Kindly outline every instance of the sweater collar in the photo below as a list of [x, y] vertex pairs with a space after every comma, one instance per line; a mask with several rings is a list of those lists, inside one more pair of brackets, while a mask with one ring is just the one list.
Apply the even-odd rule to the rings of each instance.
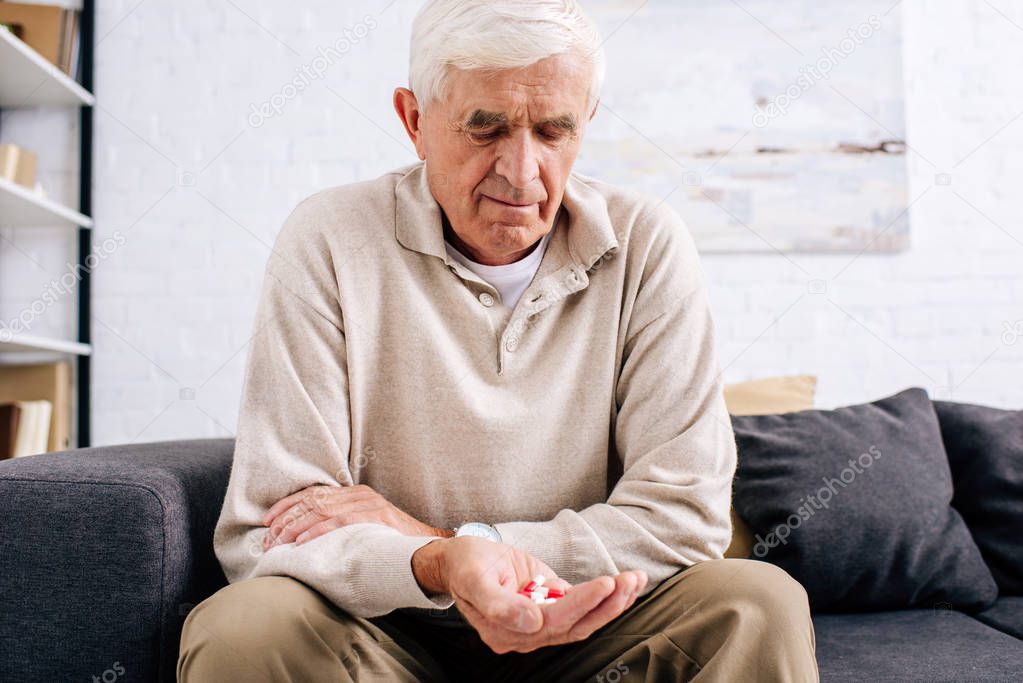
[[[426, 163], [421, 161], [398, 171], [403, 174], [396, 184], [395, 234], [397, 241], [408, 249], [447, 260], [443, 234], [441, 208], [429, 189]], [[585, 270], [589, 270], [595, 262], [607, 253], [617, 251], [619, 245], [609, 218], [606, 202], [601, 194], [587, 184], [581, 176], [572, 171], [566, 184], [562, 205], [567, 212], [569, 221], [567, 239], [572, 260]]]

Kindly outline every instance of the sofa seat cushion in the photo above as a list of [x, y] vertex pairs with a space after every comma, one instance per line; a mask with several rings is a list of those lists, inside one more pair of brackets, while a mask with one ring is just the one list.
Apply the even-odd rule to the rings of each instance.
[[992, 627], [1023, 640], [1023, 596], [1004, 596], [999, 598], [995, 604], [986, 610], [975, 615], [977, 619]]
[[821, 681], [827, 683], [899, 681], [957, 682], [964, 681], [1015, 681], [1023, 667], [1023, 641], [992, 628], [965, 614], [947, 609], [920, 609], [889, 612], [815, 616], [816, 652]]

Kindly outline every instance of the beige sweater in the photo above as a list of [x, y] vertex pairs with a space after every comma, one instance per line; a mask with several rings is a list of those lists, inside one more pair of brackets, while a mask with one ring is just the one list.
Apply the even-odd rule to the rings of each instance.
[[472, 520], [495, 524], [506, 542], [527, 550], [572, 584], [629, 569], [644, 569], [650, 577], [646, 590], [694, 561], [721, 557], [730, 539], [729, 501], [736, 452], [715, 351], [715, 331], [697, 250], [681, 218], [665, 204], [576, 173], [569, 178], [557, 227], [533, 281], [512, 312], [494, 304], [498, 291], [445, 254], [440, 207], [430, 194], [422, 161], [371, 180], [321, 191], [303, 200], [286, 220], [269, 259], [249, 352], [230, 483], [214, 536], [215, 551], [230, 582], [263, 575], [288, 575], [301, 580], [353, 615], [376, 616], [400, 607], [440, 608], [452, 605], [449, 596], [426, 597], [411, 571], [411, 555], [434, 538], [405, 536], [385, 525], [362, 523], [342, 527], [296, 548], [292, 543], [263, 552], [261, 517], [275, 501], [309, 485], [365, 483], [420, 521], [444, 529]]

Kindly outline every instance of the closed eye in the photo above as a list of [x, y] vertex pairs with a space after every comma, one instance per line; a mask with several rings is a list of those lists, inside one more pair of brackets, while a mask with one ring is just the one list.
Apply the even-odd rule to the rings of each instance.
[[[500, 128], [482, 131], [467, 131], [473, 141], [481, 143], [491, 142], [499, 138], [508, 131], [504, 128]], [[550, 128], [539, 128], [534, 132], [542, 139], [548, 142], [555, 142], [565, 138], [565, 132], [558, 129], [551, 130]]]
[[473, 140], [481, 142], [487, 142], [492, 141], [501, 136], [504, 131], [500, 129], [494, 129], [487, 131], [470, 131], [469, 134]]

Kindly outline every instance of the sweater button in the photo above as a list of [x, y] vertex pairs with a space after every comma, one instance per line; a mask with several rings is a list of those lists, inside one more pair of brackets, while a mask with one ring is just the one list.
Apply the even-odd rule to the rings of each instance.
[[505, 346], [506, 350], [510, 352], [514, 352], [518, 347], [518, 339], [515, 337], [511, 337], [506, 341]]
[[495, 298], [488, 292], [483, 292], [478, 296], [479, 300], [484, 306], [488, 307], [492, 307], [495, 302]]

